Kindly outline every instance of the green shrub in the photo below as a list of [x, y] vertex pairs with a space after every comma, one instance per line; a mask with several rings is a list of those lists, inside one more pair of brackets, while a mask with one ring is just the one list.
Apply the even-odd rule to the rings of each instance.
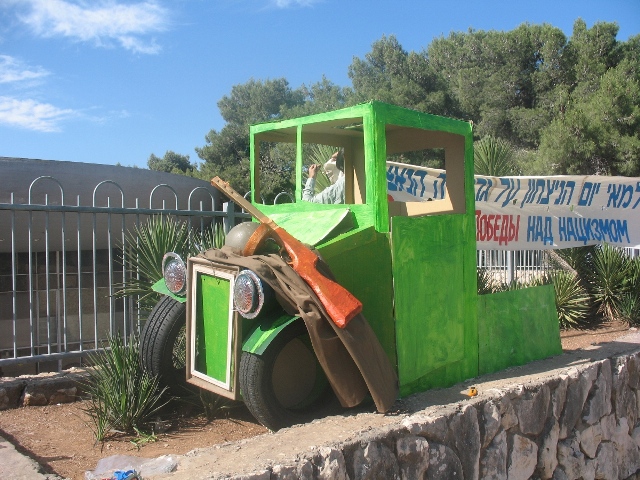
[[490, 136], [486, 136], [474, 143], [474, 174], [493, 176], [519, 175], [518, 166], [515, 160], [514, 151], [508, 141]]
[[616, 301], [615, 304], [616, 313], [618, 318], [630, 325], [638, 325], [640, 322], [640, 297], [636, 294], [630, 292], [620, 296]]
[[634, 264], [622, 249], [616, 248], [605, 243], [595, 248], [593, 254], [593, 270], [589, 277], [590, 290], [599, 313], [607, 320], [614, 320], [618, 315], [617, 307], [623, 297], [629, 294], [638, 295], [637, 291], [632, 291], [633, 286]]
[[119, 334], [108, 338], [108, 347], [98, 353], [92, 354], [89, 358], [93, 366], [83, 387], [89, 396], [89, 403], [85, 410], [92, 420], [95, 439], [102, 442], [112, 429], [132, 434], [137, 429], [141, 430], [147, 420], [166, 404], [163, 400], [165, 389], [159, 390], [157, 379], [144, 371], [139, 361], [139, 345], [137, 339], [131, 337], [126, 344]]
[[488, 269], [484, 268], [477, 268], [477, 291], [479, 295], [489, 294], [494, 292], [494, 287], [491, 275]]
[[549, 280], [554, 284], [556, 308], [561, 328], [578, 327], [584, 326], [588, 318], [590, 307], [590, 301], [589, 294], [583, 286], [579, 277], [563, 270], [559, 270], [549, 275]]
[[146, 222], [136, 227], [125, 235], [125, 246], [123, 250], [122, 261], [131, 277], [124, 283], [119, 285], [115, 297], [135, 296], [141, 310], [149, 312], [158, 301], [159, 295], [150, 288], [163, 276], [162, 269], [162, 259], [166, 252], [175, 252], [184, 260], [204, 249], [221, 247], [224, 243], [224, 231], [220, 225], [216, 224], [202, 232], [194, 229], [189, 229], [187, 223], [177, 221], [174, 217], [152, 216]]

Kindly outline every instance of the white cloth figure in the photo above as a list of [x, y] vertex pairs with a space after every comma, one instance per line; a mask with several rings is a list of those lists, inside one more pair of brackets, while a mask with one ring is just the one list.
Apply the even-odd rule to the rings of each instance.
[[345, 177], [343, 172], [337, 167], [335, 157], [333, 157], [324, 164], [324, 170], [332, 184], [316, 195], [314, 195], [315, 189], [315, 170], [316, 166], [312, 165], [310, 168], [310, 175], [306, 182], [302, 196], [303, 200], [315, 203], [332, 204], [345, 204]]

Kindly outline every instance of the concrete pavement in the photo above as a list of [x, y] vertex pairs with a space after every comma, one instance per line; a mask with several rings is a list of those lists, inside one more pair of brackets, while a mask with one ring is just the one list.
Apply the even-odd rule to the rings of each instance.
[[17, 451], [14, 445], [4, 438], [0, 436], [0, 479], [25, 480], [51, 480], [60, 479], [61, 477], [44, 473], [42, 467], [36, 462], [27, 456]]

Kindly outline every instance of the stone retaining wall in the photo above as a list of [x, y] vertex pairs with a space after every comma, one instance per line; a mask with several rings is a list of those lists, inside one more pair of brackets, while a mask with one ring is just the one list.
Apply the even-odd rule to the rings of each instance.
[[[636, 352], [576, 366], [568, 366], [555, 376], [504, 388], [491, 388], [477, 397], [442, 408], [435, 412], [429, 408], [398, 418], [396, 422], [372, 429], [330, 446], [316, 447], [287, 463], [274, 463], [251, 473], [202, 477], [187, 469], [184, 474], [194, 474], [193, 478], [232, 478], [236, 480], [281, 480], [299, 478], [338, 479], [510, 479], [621, 479], [636, 478], [635, 474], [640, 468], [640, 425], [638, 412], [640, 403], [640, 355]], [[236, 447], [238, 458], [246, 458], [241, 447]], [[273, 444], [285, 442], [286, 434], [280, 440], [274, 439]], [[180, 466], [174, 475], [182, 479]]]
[[0, 377], [0, 411], [12, 408], [31, 406], [41, 406], [72, 402], [77, 400], [82, 392], [80, 391], [82, 380], [87, 377], [84, 369], [73, 368], [59, 373], [46, 373], [38, 375], [25, 375], [17, 377]]
[[[240, 442], [221, 445], [183, 456], [178, 463], [178, 470], [170, 475], [173, 479], [230, 478], [237, 480], [340, 479], [510, 479], [633, 479], [640, 468], [640, 351], [593, 360], [597, 353], [584, 352], [586, 358], [557, 356], [564, 368], [554, 370], [541, 363], [533, 380], [513, 373], [514, 381], [487, 381], [481, 378], [447, 390], [435, 390], [401, 400], [395, 415], [358, 414], [353, 417], [334, 417]], [[0, 410], [21, 405], [41, 405], [73, 401], [78, 394], [78, 381], [84, 372], [73, 369], [62, 373], [0, 380]], [[451, 401], [451, 391], [466, 391], [471, 384], [477, 386], [480, 394], [472, 399], [459, 395]], [[300, 447], [294, 455], [283, 453], [290, 443]], [[339, 430], [329, 431], [330, 424], [338, 425]]]

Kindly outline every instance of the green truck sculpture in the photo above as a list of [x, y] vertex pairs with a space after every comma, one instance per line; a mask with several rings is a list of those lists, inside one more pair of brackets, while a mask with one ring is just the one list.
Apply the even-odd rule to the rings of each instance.
[[[476, 242], [472, 124], [373, 101], [331, 112], [250, 126], [251, 201], [254, 208], [320, 256], [325, 275], [333, 278], [363, 305], [352, 328], [335, 326], [310, 290], [311, 303], [283, 298], [283, 288], [272, 288], [280, 274], [280, 287], [297, 284], [304, 298], [305, 287], [289, 271], [290, 258], [277, 244], [244, 258], [240, 252], [258, 224], [246, 223], [234, 228], [227, 237], [229, 248], [204, 253], [184, 261], [170, 252], [163, 262], [164, 279], [155, 287], [166, 294], [154, 308], [141, 333], [141, 354], [144, 365], [168, 384], [181, 380], [232, 399], [244, 401], [255, 418], [273, 430], [305, 420], [325, 403], [333, 389], [343, 406], [354, 406], [370, 393], [379, 411], [385, 411], [395, 399], [436, 387], [444, 387], [486, 373], [561, 353], [553, 285], [485, 295], [477, 294]], [[320, 144], [344, 152], [344, 204], [320, 204], [303, 200], [304, 175], [313, 149]], [[435, 197], [413, 202], [396, 202], [387, 190], [394, 173], [385, 166], [388, 158], [407, 163], [439, 158], [447, 175]], [[266, 205], [255, 202], [261, 198], [260, 150], [290, 154], [290, 170], [297, 186], [292, 203]], [[186, 358], [175, 359], [176, 346], [186, 329]], [[419, 171], [404, 188], [415, 191], [422, 188]], [[319, 348], [319, 338], [325, 336], [326, 343]]]

